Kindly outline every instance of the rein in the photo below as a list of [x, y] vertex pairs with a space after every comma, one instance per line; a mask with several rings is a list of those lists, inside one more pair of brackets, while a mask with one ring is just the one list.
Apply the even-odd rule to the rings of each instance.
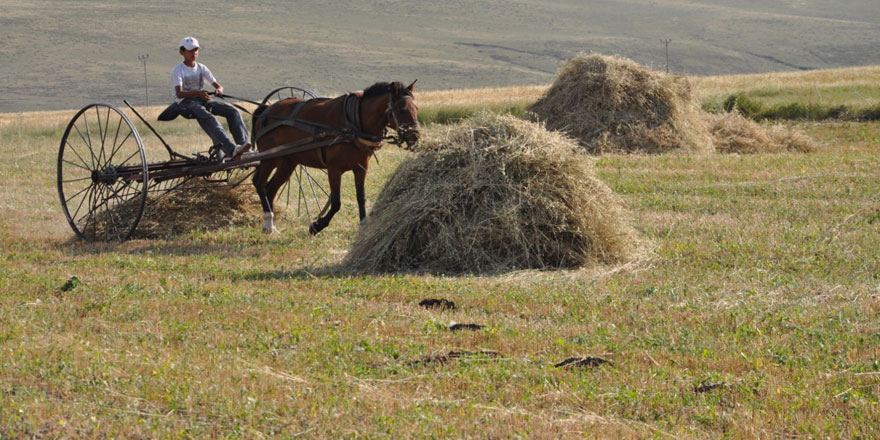
[[[226, 98], [239, 101], [245, 102], [256, 105], [258, 109], [261, 104], [257, 102], [251, 100], [230, 95], [226, 94], [220, 95], [216, 95], [216, 92], [209, 92], [209, 95], [214, 95], [225, 101], [227, 100]], [[253, 113], [245, 108], [233, 102], [227, 102], [231, 105], [240, 110], [248, 114], [253, 115]]]

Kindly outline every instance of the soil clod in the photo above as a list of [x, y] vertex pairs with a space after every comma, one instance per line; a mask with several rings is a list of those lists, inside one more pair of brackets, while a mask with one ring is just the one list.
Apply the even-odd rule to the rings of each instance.
[[612, 362], [602, 358], [596, 357], [591, 357], [570, 357], [554, 365], [557, 368], [567, 368], [567, 369], [579, 367], [580, 368], [590, 368], [599, 366], [603, 364], [613, 364]]
[[477, 324], [469, 323], [454, 323], [448, 326], [449, 330], [453, 331], [453, 332], [462, 330], [466, 330], [475, 331], [483, 329], [486, 326]]
[[694, 393], [704, 393], [718, 389], [727, 387], [727, 384], [724, 382], [704, 382], [694, 388]]
[[451, 310], [455, 309], [455, 302], [444, 299], [432, 299], [425, 299], [420, 302], [418, 306], [424, 307], [430, 309], [434, 309]]

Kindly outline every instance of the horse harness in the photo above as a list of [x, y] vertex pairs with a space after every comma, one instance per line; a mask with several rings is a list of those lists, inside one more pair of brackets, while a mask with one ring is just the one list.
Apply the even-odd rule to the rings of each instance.
[[[289, 149], [289, 154], [320, 148], [321, 152], [321, 161], [326, 164], [326, 147], [341, 143], [350, 142], [363, 151], [372, 153], [381, 148], [383, 141], [387, 140], [399, 146], [404, 142], [403, 137], [411, 131], [420, 129], [418, 121], [400, 125], [397, 107], [404, 99], [414, 99], [409, 95], [405, 94], [393, 102], [389, 100], [389, 107], [386, 113], [386, 122], [390, 116], [397, 126], [400, 137], [385, 136], [387, 129], [383, 131], [383, 135], [375, 135], [364, 132], [361, 126], [360, 109], [360, 95], [353, 93], [348, 93], [344, 99], [343, 108], [345, 127], [341, 128], [296, 117], [310, 100], [300, 101], [295, 104], [289, 115], [285, 116], [265, 114], [265, 110], [258, 117], [262, 119], [275, 119], [276, 121], [263, 127], [254, 138], [256, 143], [265, 135], [282, 126], [289, 126], [310, 134], [310, 137], [296, 141], [283, 144], [272, 149]], [[321, 100], [325, 100], [330, 98], [316, 98]]]

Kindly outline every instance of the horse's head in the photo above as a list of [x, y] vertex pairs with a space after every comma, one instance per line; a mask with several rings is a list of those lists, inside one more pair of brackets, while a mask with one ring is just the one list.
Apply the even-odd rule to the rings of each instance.
[[389, 125], [397, 132], [398, 136], [397, 142], [399, 146], [405, 141], [408, 150], [418, 143], [421, 135], [420, 126], [418, 120], [418, 107], [415, 101], [413, 92], [417, 79], [408, 86], [404, 87], [400, 82], [395, 82], [391, 83], [390, 92], [391, 97], [389, 101], [388, 109], [386, 115]]

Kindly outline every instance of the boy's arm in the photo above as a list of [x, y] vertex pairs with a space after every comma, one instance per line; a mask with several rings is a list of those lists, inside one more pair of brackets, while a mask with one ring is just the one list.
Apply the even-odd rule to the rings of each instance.
[[178, 99], [195, 98], [200, 98], [206, 100], [210, 99], [210, 96], [207, 91], [203, 90], [189, 91], [183, 91], [181, 85], [175, 86], [176, 95]]

